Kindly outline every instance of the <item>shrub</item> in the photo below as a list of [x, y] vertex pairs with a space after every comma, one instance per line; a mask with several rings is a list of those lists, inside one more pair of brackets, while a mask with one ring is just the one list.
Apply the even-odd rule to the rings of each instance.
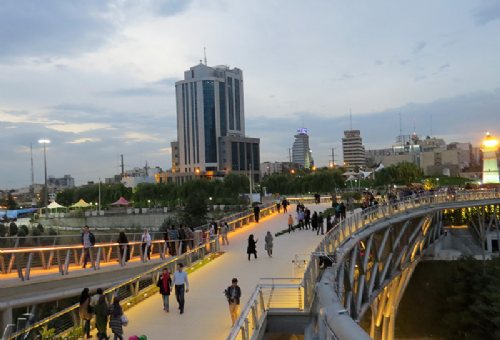
[[44, 229], [43, 225], [40, 223], [38, 223], [38, 225], [36, 227], [40, 233], [41, 234], [43, 234], [45, 230]]
[[48, 234], [49, 235], [53, 236], [58, 235], [57, 229], [56, 231], [55, 229], [51, 227], [50, 229], [49, 227]]
[[26, 225], [22, 225], [19, 229], [18, 234], [18, 236], [21, 236], [19, 233], [22, 231], [24, 235], [21, 235], [24, 236], [25, 236], [29, 234], [29, 230], [27, 226]]
[[36, 227], [32, 227], [31, 234], [33, 236], [40, 236], [41, 234], [40, 230]]
[[17, 235], [19, 230], [15, 222], [11, 222], [9, 226], [9, 234], [10, 236], [14, 236]]

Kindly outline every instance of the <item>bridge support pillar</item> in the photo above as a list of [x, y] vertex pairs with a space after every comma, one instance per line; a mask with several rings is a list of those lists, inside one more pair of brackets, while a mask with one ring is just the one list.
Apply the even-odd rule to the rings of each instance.
[[370, 330], [370, 336], [376, 340], [395, 340], [395, 321], [398, 307], [406, 287], [410, 280], [418, 261], [414, 261], [409, 266], [404, 269], [402, 273], [391, 281], [384, 290], [372, 304], [371, 308], [372, 312], [372, 320]]
[[13, 317], [12, 308], [8, 308], [0, 311], [1, 316], [0, 319], [0, 334], [3, 334], [3, 332], [7, 325], [13, 323]]

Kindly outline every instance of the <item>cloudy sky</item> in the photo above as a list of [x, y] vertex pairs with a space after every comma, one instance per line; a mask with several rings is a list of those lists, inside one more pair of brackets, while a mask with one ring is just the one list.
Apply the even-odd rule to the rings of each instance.
[[183, 71], [198, 63], [206, 46], [209, 66], [224, 64], [242, 69], [245, 77], [245, 110], [248, 136], [261, 138], [262, 161], [286, 161], [296, 127], [309, 127], [312, 151], [318, 165], [326, 165], [332, 148], [336, 148], [336, 161], [341, 161], [341, 132], [350, 127], [349, 114], [352, 110], [352, 127], [360, 129], [367, 149], [389, 146], [399, 132], [399, 113], [402, 118], [403, 133], [416, 132], [423, 136], [432, 134], [447, 140], [477, 143], [486, 129], [500, 135], [500, 0], [349, 1], [325, 1], [271, 0], [262, 1], [198, 0], [108, 0], [65, 1], [61, 0], [2, 0], [0, 7], [0, 188], [13, 188], [30, 184], [30, 142], [33, 146], [35, 181], [43, 182], [43, 155], [38, 140], [43, 137], [52, 140], [47, 153], [48, 173], [58, 177], [70, 173], [80, 184], [119, 173], [120, 154], [124, 155], [126, 168], [148, 165], [170, 168], [170, 141], [176, 139], [174, 82], [183, 76]]

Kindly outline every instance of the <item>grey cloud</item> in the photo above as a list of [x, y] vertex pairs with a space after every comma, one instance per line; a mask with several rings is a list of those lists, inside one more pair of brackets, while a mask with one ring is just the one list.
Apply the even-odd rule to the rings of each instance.
[[[496, 110], [500, 105], [500, 88], [492, 92], [480, 92], [443, 99], [428, 103], [412, 103], [407, 105], [378, 112], [370, 112], [362, 114], [353, 114], [353, 128], [360, 129], [366, 149], [372, 149], [391, 146], [399, 132], [399, 124], [398, 113], [402, 112], [403, 126], [403, 133], [413, 133], [413, 125], [415, 120], [416, 133], [424, 137], [430, 134], [430, 118], [432, 114], [433, 135], [440, 136], [460, 135], [463, 142], [475, 142], [475, 136], [479, 136], [491, 126], [500, 126], [500, 116]], [[334, 118], [329, 118], [313, 112], [296, 112], [285, 119], [262, 117], [247, 117], [246, 127], [248, 135], [261, 138], [261, 147], [262, 161], [283, 160], [287, 158], [288, 150], [293, 144], [293, 135], [298, 127], [304, 125], [309, 129], [310, 145], [318, 165], [326, 165], [328, 161], [331, 147], [337, 147], [336, 154], [336, 161], [341, 160], [341, 140], [344, 130], [348, 129], [350, 124], [348, 115]], [[307, 117], [303, 125], [301, 117]], [[278, 130], [273, 127], [280, 126]], [[459, 140], [446, 140], [450, 142]], [[500, 134], [500, 130], [494, 133]]]
[[448, 63], [444, 64], [441, 64], [443, 65], [439, 66], [438, 70], [433, 73], [432, 74], [432, 75], [436, 75], [441, 73], [447, 69], [451, 67], [452, 66]]
[[192, 2], [191, 0], [164, 0], [159, 2], [158, 2], [154, 8], [156, 14], [162, 16], [173, 16], [188, 10]]
[[151, 84], [156, 85], [171, 87], [174, 87], [176, 81], [180, 80], [179, 78], [169, 77], [168, 77], [156, 81]]
[[493, 1], [489, 1], [482, 3], [485, 4], [475, 9], [472, 13], [475, 24], [479, 26], [485, 25], [492, 21], [500, 19], [500, 1], [496, 0], [491, 0]]
[[408, 64], [411, 60], [409, 59], [404, 59], [399, 61], [400, 65], [404, 65]]
[[167, 91], [160, 89], [152, 87], [139, 87], [135, 88], [127, 88], [114, 90], [114, 91], [105, 92], [101, 93], [105, 95], [120, 96], [128, 96], [126, 97], [135, 96], [162, 96], [166, 95]]
[[104, 18], [104, 14], [108, 11], [108, 2], [99, 0], [79, 1], [69, 1], [47, 0], [42, 1], [30, 0], [5, 0], [0, 2], [0, 58], [5, 59], [18, 56], [30, 57], [35, 56], [42, 62], [50, 62], [50, 57], [64, 55], [71, 55], [93, 50], [102, 45], [113, 32], [114, 28], [110, 21]]
[[374, 64], [380, 66], [384, 64], [384, 61], [380, 60], [377, 60], [373, 63], [376, 63]]
[[447, 63], [442, 65], [439, 67], [439, 70], [443, 70], [450, 67], [450, 65], [451, 64]]
[[428, 44], [424, 41], [420, 41], [422, 42], [419, 42], [413, 50], [412, 52], [413, 54], [417, 54], [423, 50], [427, 45]]

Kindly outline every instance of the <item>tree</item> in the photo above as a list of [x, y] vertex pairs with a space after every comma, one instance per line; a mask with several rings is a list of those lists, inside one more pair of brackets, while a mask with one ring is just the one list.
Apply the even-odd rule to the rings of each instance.
[[15, 222], [11, 222], [9, 226], [9, 234], [10, 236], [14, 236], [17, 235], [19, 230], [16, 223]]
[[375, 172], [375, 184], [379, 186], [384, 185], [390, 185], [394, 184], [403, 185], [408, 185], [412, 183], [416, 182], [423, 176], [423, 172], [418, 166], [413, 163], [407, 162], [403, 162], [396, 165], [392, 165], [388, 167], [384, 168], [379, 171]]
[[44, 228], [42, 224], [40, 223], [38, 223], [38, 225], [36, 227], [40, 234], [43, 234], [44, 232]]
[[40, 230], [36, 227], [32, 227], [31, 234], [33, 236], [40, 236], [41, 234]]
[[192, 227], [196, 227], [201, 225], [205, 223], [206, 219], [205, 218], [208, 211], [207, 206], [207, 197], [200, 193], [190, 195], [186, 200], [186, 203], [180, 219], [180, 222]]
[[2, 223], [0, 223], [0, 237], [4, 237], [6, 235], [7, 231], [7, 230], [6, 226]]
[[[21, 227], [20, 227], [18, 232], [18, 236], [25, 236], [29, 234], [29, 230], [27, 226], [25, 225], [21, 225]], [[21, 232], [24, 235], [20, 235]]]

